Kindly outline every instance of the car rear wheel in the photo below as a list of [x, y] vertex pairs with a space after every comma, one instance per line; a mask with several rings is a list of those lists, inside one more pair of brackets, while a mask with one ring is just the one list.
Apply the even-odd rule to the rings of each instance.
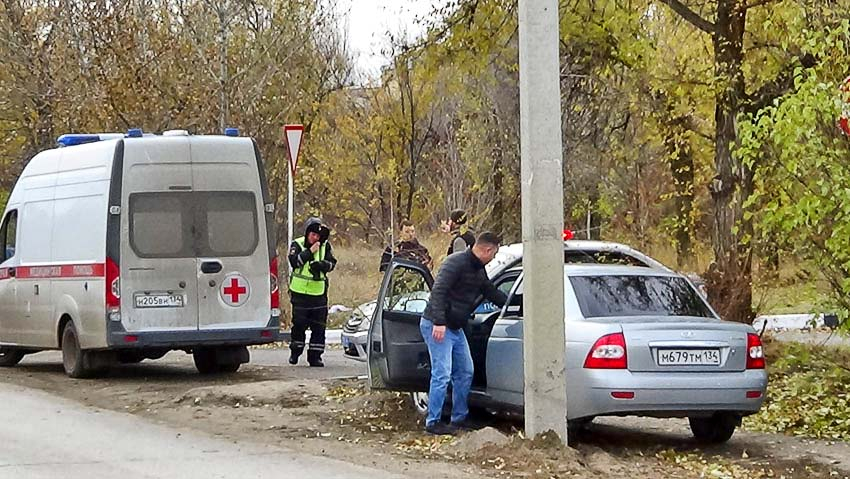
[[731, 438], [735, 430], [740, 423], [740, 418], [734, 414], [726, 413], [717, 413], [710, 417], [693, 417], [689, 418], [690, 427], [694, 436], [698, 441], [709, 444], [717, 444], [726, 442]]
[[62, 348], [63, 366], [67, 375], [72, 378], [86, 378], [91, 376], [93, 372], [88, 363], [88, 352], [81, 349], [74, 323], [70, 322], [64, 327], [62, 338]]
[[195, 366], [200, 374], [213, 374], [218, 372], [221, 370], [218, 363], [214, 349], [204, 348], [202, 349], [197, 349], [193, 351], [193, 358]]
[[0, 348], [0, 367], [12, 367], [18, 364], [22, 360], [25, 355], [24, 352], [16, 349], [8, 348]]

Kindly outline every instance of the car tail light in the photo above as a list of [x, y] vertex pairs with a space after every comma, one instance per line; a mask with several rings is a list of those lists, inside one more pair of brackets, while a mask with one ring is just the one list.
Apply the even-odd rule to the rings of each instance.
[[615, 392], [611, 392], [611, 396], [616, 399], [634, 399], [635, 395], [636, 394], [632, 391], [613, 391]]
[[111, 258], [107, 257], [105, 262], [106, 288], [105, 303], [108, 310], [118, 310], [120, 307], [120, 280], [119, 276], [120, 272], [119, 266]]
[[747, 391], [745, 396], [749, 399], [757, 399], [762, 397], [762, 392], [760, 391]]
[[596, 341], [588, 354], [583, 368], [592, 369], [627, 369], [627, 363], [626, 344], [624, 335], [620, 333], [605, 335]]
[[747, 356], [746, 369], [765, 369], [765, 361], [763, 345], [759, 336], [752, 333], [748, 333], [747, 338]]
[[270, 276], [271, 308], [274, 310], [279, 310], [280, 306], [280, 295], [278, 275], [278, 257], [271, 258], [270, 269]]

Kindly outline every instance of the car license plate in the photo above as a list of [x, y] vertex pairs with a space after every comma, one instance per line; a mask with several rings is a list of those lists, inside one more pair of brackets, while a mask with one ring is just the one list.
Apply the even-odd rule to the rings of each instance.
[[135, 296], [135, 308], [179, 308], [184, 306], [184, 299], [183, 295], [175, 294], [144, 294]]
[[721, 365], [721, 357], [719, 349], [660, 349], [658, 352], [657, 361], [659, 366], [680, 366], [703, 365]]

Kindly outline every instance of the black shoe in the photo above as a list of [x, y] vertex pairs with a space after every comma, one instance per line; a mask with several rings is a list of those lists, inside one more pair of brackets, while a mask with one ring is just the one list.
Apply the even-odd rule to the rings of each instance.
[[289, 359], [289, 364], [294, 365], [296, 365], [297, 364], [299, 359], [299, 355], [292, 354]]
[[473, 431], [481, 429], [485, 426], [484, 425], [466, 418], [464, 420], [456, 422], [451, 422], [450, 425], [458, 430], [469, 431]]
[[308, 361], [310, 367], [324, 367], [324, 364], [322, 360], [320, 359], [316, 359], [314, 360]]
[[457, 432], [457, 428], [452, 425], [450, 425], [440, 422], [438, 422], [426, 427], [425, 429], [429, 434], [438, 435], [449, 435], [454, 436]]

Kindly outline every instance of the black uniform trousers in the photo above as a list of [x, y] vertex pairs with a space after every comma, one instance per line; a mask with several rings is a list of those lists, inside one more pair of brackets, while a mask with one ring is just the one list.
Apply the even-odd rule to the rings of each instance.
[[[293, 356], [300, 356], [303, 352], [306, 345], [308, 352], [307, 356], [308, 362], [313, 362], [320, 359], [325, 349], [325, 341], [328, 312], [328, 306], [318, 307], [302, 307], [293, 305], [293, 320], [291, 332], [291, 339], [290, 346]], [[307, 328], [311, 330], [309, 345], [306, 342], [306, 332]]]

